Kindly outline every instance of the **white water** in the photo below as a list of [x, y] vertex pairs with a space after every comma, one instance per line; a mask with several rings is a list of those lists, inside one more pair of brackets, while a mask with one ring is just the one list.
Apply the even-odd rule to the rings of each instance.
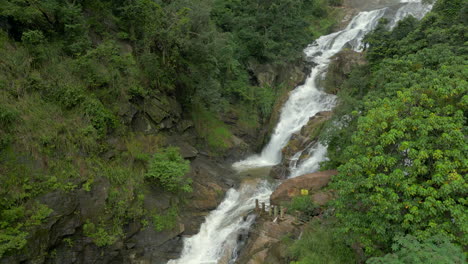
[[[255, 155], [232, 165], [237, 169], [242, 170], [274, 165], [278, 164], [281, 160], [281, 150], [288, 142], [293, 133], [297, 132], [308, 122], [309, 118], [322, 111], [327, 111], [333, 108], [336, 100], [335, 96], [326, 94], [317, 87], [316, 82], [318, 78], [322, 78], [328, 67], [331, 57], [344, 48], [350, 48], [358, 51], [362, 49], [362, 38], [376, 26], [380, 18], [384, 16], [387, 8], [366, 12], [359, 13], [344, 30], [322, 37], [305, 49], [306, 56], [316, 64], [304, 85], [298, 87], [291, 92], [288, 100], [282, 109], [279, 122], [269, 142], [260, 155]], [[202, 225], [198, 234], [184, 240], [184, 247], [180, 259], [168, 261], [168, 264], [201, 264], [234, 263], [236, 255], [238, 236], [250, 228], [255, 218], [247, 215], [254, 207], [255, 199], [268, 204], [270, 194], [276, 187], [264, 181], [244, 182], [239, 190], [232, 189], [228, 191], [224, 200], [217, 209], [211, 212]], [[326, 146], [317, 143], [308, 150], [310, 157], [294, 168], [291, 173], [291, 178], [318, 170], [320, 162], [326, 159]], [[402, 0], [409, 3], [404, 5], [398, 10], [394, 20], [400, 20], [405, 13], [412, 12], [419, 18], [431, 9], [422, 5], [408, 7], [415, 4], [413, 0]], [[397, 23], [391, 20], [391, 25]]]
[[305, 49], [306, 56], [317, 65], [313, 68], [304, 85], [298, 87], [290, 93], [289, 99], [282, 108], [279, 122], [276, 127], [267, 146], [265, 147], [260, 155], [255, 155], [232, 165], [236, 168], [242, 170], [254, 167], [277, 165], [281, 160], [281, 151], [288, 142], [292, 135], [300, 130], [309, 120], [313, 116], [322, 111], [330, 111], [335, 105], [336, 99], [334, 95], [326, 94], [317, 87], [317, 79], [322, 77], [328, 67], [331, 57], [346, 47], [357, 50], [361, 49], [362, 39], [364, 35], [373, 29], [377, 25], [378, 21], [385, 13], [385, 9], [359, 13], [350, 23], [346, 29], [332, 34], [320, 37], [316, 42]]
[[390, 28], [394, 28], [400, 20], [410, 15], [418, 19], [422, 19], [426, 13], [430, 11], [432, 9], [433, 5], [424, 4], [417, 0], [402, 0], [402, 3], [407, 3], [407, 4], [398, 9], [394, 19], [390, 22]]
[[201, 225], [199, 233], [185, 240], [181, 258], [177, 260], [170, 261], [167, 263], [180, 264], [199, 264], [218, 263], [219, 259], [225, 255], [225, 252], [228, 252], [236, 247], [237, 239], [238, 234], [245, 230], [248, 230], [254, 219], [247, 217], [248, 212], [252, 210], [255, 204], [256, 198], [261, 202], [268, 202], [273, 187], [265, 181], [256, 182], [245, 182], [239, 190], [231, 189], [228, 191], [224, 200], [218, 207], [207, 216], [206, 221]]

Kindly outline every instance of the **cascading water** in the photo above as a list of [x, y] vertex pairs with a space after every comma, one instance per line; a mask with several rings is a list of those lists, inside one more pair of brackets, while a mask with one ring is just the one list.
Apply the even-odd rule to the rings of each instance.
[[317, 87], [317, 80], [325, 73], [330, 61], [330, 58], [347, 46], [356, 50], [360, 49], [363, 36], [377, 26], [378, 21], [385, 13], [385, 9], [379, 10], [359, 13], [351, 22], [346, 29], [329, 35], [323, 36], [317, 40], [305, 50], [307, 57], [317, 65], [312, 70], [304, 85], [298, 87], [291, 92], [288, 100], [282, 109], [279, 121], [269, 143], [263, 150], [261, 154], [253, 156], [245, 160], [233, 164], [234, 168], [244, 169], [261, 166], [269, 166], [277, 164], [281, 161], [281, 150], [288, 142], [292, 134], [298, 132], [309, 120], [309, 118], [322, 111], [329, 111], [335, 106], [335, 95], [326, 94]]
[[[344, 48], [349, 48], [359, 51], [362, 47], [362, 38], [378, 24], [378, 20], [385, 15], [387, 8], [359, 13], [350, 23], [346, 29], [320, 38], [304, 50], [308, 58], [316, 64], [304, 85], [298, 87], [291, 92], [288, 100], [281, 111], [280, 119], [268, 145], [264, 148], [261, 154], [250, 157], [232, 165], [237, 169], [242, 170], [275, 165], [281, 161], [281, 150], [287, 144], [293, 133], [297, 132], [308, 122], [309, 118], [322, 111], [329, 111], [334, 107], [336, 98], [319, 90], [317, 86], [317, 80], [325, 74], [332, 56], [336, 54]], [[263, 180], [244, 182], [238, 190], [232, 189], [228, 191], [224, 200], [217, 208], [208, 215], [198, 234], [184, 240], [184, 246], [180, 259], [172, 260], [167, 264], [214, 264], [223, 261], [223, 263], [234, 263], [238, 244], [238, 237], [249, 229], [255, 219], [248, 214], [254, 207], [254, 202], [257, 198], [260, 202], [268, 202], [270, 195], [274, 189], [275, 185]], [[318, 143], [307, 150], [311, 157], [296, 166], [289, 176], [294, 177], [317, 170], [320, 162], [326, 158], [326, 146]], [[392, 27], [408, 13], [420, 19], [432, 6], [424, 5], [414, 0], [402, 0], [403, 5], [399, 8], [390, 23]]]

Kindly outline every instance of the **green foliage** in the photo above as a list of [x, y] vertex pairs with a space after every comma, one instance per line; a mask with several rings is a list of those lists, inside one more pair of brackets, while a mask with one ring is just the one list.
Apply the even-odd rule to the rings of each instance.
[[316, 18], [325, 18], [329, 12], [326, 1], [299, 1], [295, 0], [283, 1], [246, 1], [248, 0], [235, 1], [217, 0], [215, 4], [212, 16], [216, 24], [222, 29], [227, 32], [232, 32], [235, 38], [236, 44], [240, 46], [239, 52], [241, 61], [246, 61], [250, 56], [261, 62], [268, 62], [279, 63], [297, 58], [301, 55], [300, 51], [315, 38], [318, 37], [317, 32], [320, 28], [309, 27], [310, 21]]
[[16, 121], [17, 121], [19, 117], [19, 113], [14, 109], [5, 105], [1, 105], [3, 106], [0, 106], [0, 124], [5, 128], [9, 127], [10, 126]]
[[174, 229], [177, 223], [178, 213], [178, 208], [175, 206], [171, 206], [166, 212], [162, 214], [154, 213], [152, 216], [152, 220], [155, 230], [159, 232], [165, 230], [169, 230]]
[[[337, 217], [341, 222], [341, 230], [344, 234], [356, 236], [370, 255], [389, 250], [393, 238], [406, 234], [410, 234], [423, 241], [436, 234], [443, 234], [462, 245], [467, 244], [466, 193], [468, 185], [466, 181], [468, 156], [466, 145], [466, 113], [467, 109], [466, 52], [463, 47], [464, 40], [460, 32], [467, 30], [461, 11], [453, 12], [452, 3], [460, 9], [466, 8], [466, 3], [439, 1], [433, 11], [420, 22], [411, 18], [405, 19], [390, 33], [382, 25], [366, 39], [370, 45], [367, 54], [370, 64], [368, 74], [360, 70], [354, 71], [344, 86], [348, 91], [340, 96], [344, 99], [334, 127], [329, 129], [330, 160], [323, 167], [338, 167], [339, 174], [333, 178], [332, 188], [338, 190], [338, 198], [335, 204]], [[450, 16], [441, 10], [451, 9]]]
[[0, 205], [0, 257], [12, 252], [12, 251], [21, 249], [26, 245], [27, 241], [28, 231], [35, 226], [42, 224], [47, 217], [54, 211], [41, 203], [31, 204], [30, 208], [26, 208], [23, 206], [13, 205], [9, 205], [3, 201]]
[[111, 231], [107, 230], [104, 226], [99, 224], [97, 225], [88, 221], [88, 222], [83, 225], [83, 232], [85, 236], [92, 238], [94, 243], [99, 247], [109, 246], [113, 244], [117, 241], [119, 233], [121, 233], [121, 231], [116, 233], [114, 229], [111, 233]]
[[14, 250], [18, 250], [22, 248], [26, 245], [27, 241], [26, 239], [28, 234], [28, 232], [23, 231], [19, 230], [19, 227], [11, 228], [13, 227], [2, 227], [2, 229], [0, 232], [0, 257], [4, 256], [4, 255], [10, 251]]
[[96, 99], [91, 98], [84, 102], [83, 106], [83, 110], [85, 114], [90, 120], [93, 126], [98, 132], [99, 136], [105, 136], [109, 130], [115, 127], [116, 123], [115, 118], [111, 112], [103, 106], [101, 102]]
[[308, 224], [300, 239], [295, 241], [289, 248], [289, 255], [294, 261], [290, 264], [313, 264], [317, 263], [338, 264], [343, 264], [356, 263], [354, 253], [351, 248], [347, 246], [337, 232], [333, 224], [317, 221], [313, 221]]
[[192, 118], [195, 124], [195, 128], [198, 134], [203, 137], [206, 141], [211, 150], [212, 150], [216, 153], [221, 152], [225, 150], [231, 146], [232, 134], [226, 125], [222, 122], [212, 113], [203, 107], [196, 105], [193, 109], [192, 114]]
[[392, 247], [394, 253], [388, 254], [382, 257], [375, 257], [370, 259], [365, 263], [372, 264], [427, 264], [431, 263], [436, 264], [462, 264], [466, 263], [466, 257], [462, 249], [458, 246], [453, 244], [444, 236], [435, 236], [421, 242], [414, 237], [409, 235], [407, 236], [396, 239], [395, 243]]
[[[334, 20], [324, 1], [275, 1], [272, 5], [263, 3], [256, 11], [244, 9], [243, 4], [251, 6], [251, 2], [201, 0], [153, 1], [149, 0], [119, 1], [0, 0], [0, 175], [0, 254], [17, 254], [40, 222], [47, 221], [48, 209], [33, 202], [43, 194], [53, 192], [73, 192], [79, 189], [92, 193], [94, 187], [109, 182], [105, 211], [95, 219], [90, 219], [84, 229], [86, 235], [92, 238], [98, 246], [110, 245], [123, 236], [123, 226], [131, 221], [144, 220], [146, 212], [143, 205], [145, 179], [153, 180], [172, 193], [191, 191], [190, 180], [184, 178], [189, 166], [174, 149], [159, 150], [163, 136], [134, 134], [128, 120], [121, 118], [123, 107], [139, 107], [145, 100], [162, 96], [175, 97], [185, 111], [194, 108], [192, 113], [199, 135], [215, 153], [221, 153], [232, 146], [232, 133], [219, 117], [228, 109], [239, 107], [240, 122], [249, 127], [259, 127], [259, 120], [266, 120], [271, 113], [277, 87], [255, 87], [248, 65], [250, 59], [261, 60], [266, 63], [280, 63], [299, 57], [304, 46], [330, 28]], [[256, 28], [240, 27], [229, 29], [223, 27], [217, 17], [229, 15], [219, 8], [223, 6], [240, 15], [241, 27], [255, 20]], [[172, 222], [173, 210], [161, 215], [163, 222]], [[248, 36], [261, 37], [243, 42]], [[113, 219], [104, 223], [99, 219]]]
[[149, 163], [148, 171], [145, 175], [146, 179], [154, 180], [162, 186], [166, 190], [172, 192], [192, 192], [191, 184], [191, 180], [184, 177], [189, 171], [189, 161], [183, 159], [180, 154], [178, 148], [171, 147], [160, 150], [154, 154]]
[[300, 195], [302, 196], [297, 196], [293, 197], [292, 201], [287, 205], [288, 211], [292, 212], [299, 211], [301, 214], [301, 218], [305, 220], [311, 219], [309, 218], [316, 214], [316, 212], [317, 206], [311, 201], [311, 197], [308, 195]]

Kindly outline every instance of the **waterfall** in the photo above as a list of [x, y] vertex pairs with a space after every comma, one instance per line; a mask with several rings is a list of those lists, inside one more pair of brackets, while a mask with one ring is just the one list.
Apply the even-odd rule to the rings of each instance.
[[[336, 100], [335, 96], [324, 93], [317, 85], [318, 78], [322, 78], [326, 72], [331, 58], [345, 47], [358, 51], [362, 50], [362, 40], [365, 35], [376, 27], [380, 18], [386, 14], [387, 8], [365, 12], [360, 12], [344, 30], [321, 37], [305, 49], [305, 53], [308, 59], [316, 65], [312, 70], [305, 83], [291, 92], [288, 100], [282, 108], [279, 121], [269, 142], [260, 154], [252, 156], [242, 161], [234, 163], [233, 167], [240, 170], [276, 165], [281, 161], [281, 150], [287, 144], [293, 133], [297, 132], [308, 122], [309, 118], [322, 111], [329, 111], [335, 106]], [[237, 247], [239, 235], [249, 229], [254, 220], [249, 214], [254, 207], [254, 201], [267, 202], [275, 186], [264, 180], [244, 182], [238, 190], [232, 189], [228, 191], [224, 200], [218, 207], [207, 216], [205, 221], [202, 225], [199, 233], [189, 238], [184, 238], [184, 246], [180, 259], [172, 260], [167, 264], [214, 264], [223, 261], [223, 263], [234, 263], [237, 255], [235, 251]], [[320, 162], [326, 158], [326, 146], [318, 143], [307, 150], [310, 157], [297, 166], [291, 173], [291, 177], [313, 172], [317, 170]], [[394, 25], [407, 14], [411, 14], [420, 19], [426, 12], [430, 10], [430, 6], [424, 5], [413, 0], [403, 0], [404, 4], [399, 8], [390, 25]]]
[[292, 135], [300, 130], [309, 120], [309, 119], [319, 112], [332, 110], [335, 105], [336, 99], [334, 95], [327, 94], [320, 90], [317, 84], [317, 79], [322, 77], [325, 73], [328, 67], [331, 57], [341, 51], [345, 46], [356, 50], [360, 50], [362, 45], [362, 38], [378, 24], [378, 20], [385, 14], [385, 8], [368, 12], [362, 12], [357, 15], [344, 30], [329, 35], [323, 36], [318, 39], [311, 45], [304, 50], [309, 60], [316, 64], [304, 84], [298, 87], [291, 92], [288, 100], [282, 108], [279, 121], [273, 133], [269, 142], [260, 155], [255, 155], [244, 160], [233, 164], [236, 169], [245, 169], [255, 167], [277, 165], [281, 160], [281, 151], [288, 142]]

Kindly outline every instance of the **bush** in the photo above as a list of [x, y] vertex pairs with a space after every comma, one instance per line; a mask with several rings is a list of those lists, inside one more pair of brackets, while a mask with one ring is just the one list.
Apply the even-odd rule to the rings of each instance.
[[86, 236], [92, 238], [94, 243], [99, 247], [108, 246], [114, 244], [117, 240], [117, 235], [113, 235], [102, 226], [100, 225], [96, 225], [88, 221], [83, 225], [83, 231], [85, 235]]
[[342, 239], [338, 238], [333, 226], [320, 222], [314, 221], [307, 226], [303, 234], [299, 240], [295, 241], [289, 249], [289, 256], [296, 260], [290, 263], [293, 264], [314, 264], [318, 263], [337, 264], [347, 264], [356, 263], [354, 254], [351, 248], [344, 244]]
[[184, 160], [181, 156], [177, 147], [169, 147], [156, 152], [150, 162], [148, 171], [145, 176], [145, 177], [151, 180], [155, 180], [166, 190], [172, 192], [192, 192], [191, 183], [191, 179], [184, 178], [184, 176], [189, 170], [189, 161]]
[[5, 106], [0, 106], [0, 125], [3, 127], [7, 127], [11, 125], [19, 118], [19, 114], [16, 110], [9, 108], [8, 108]]
[[93, 98], [89, 98], [83, 102], [83, 109], [85, 114], [90, 120], [93, 126], [98, 132], [101, 137], [105, 136], [109, 131], [111, 129], [115, 127], [116, 123], [116, 119], [114, 115], [97, 99]]
[[292, 212], [298, 211], [301, 213], [300, 214], [299, 218], [304, 221], [308, 221], [313, 216], [317, 214], [316, 210], [317, 206], [311, 201], [311, 197], [307, 195], [308, 196], [299, 196], [293, 197], [292, 201], [287, 206], [288, 210]]
[[174, 206], [172, 206], [167, 212], [163, 214], [159, 214], [155, 213], [152, 217], [153, 223], [155, 230], [159, 232], [165, 230], [170, 230], [174, 228], [176, 226], [177, 222], [178, 212], [178, 208]]
[[465, 255], [460, 247], [451, 243], [446, 237], [440, 236], [434, 236], [422, 242], [418, 241], [415, 237], [408, 235], [407, 236], [396, 239], [396, 243], [393, 246], [394, 253], [388, 254], [382, 257], [375, 257], [370, 259], [365, 263], [370, 264], [428, 264], [432, 263], [437, 264], [459, 264], [466, 263]]
[[297, 196], [292, 198], [292, 200], [288, 207], [288, 209], [294, 211], [299, 211], [308, 214], [312, 214], [313, 212], [317, 207], [311, 200], [311, 196]]

